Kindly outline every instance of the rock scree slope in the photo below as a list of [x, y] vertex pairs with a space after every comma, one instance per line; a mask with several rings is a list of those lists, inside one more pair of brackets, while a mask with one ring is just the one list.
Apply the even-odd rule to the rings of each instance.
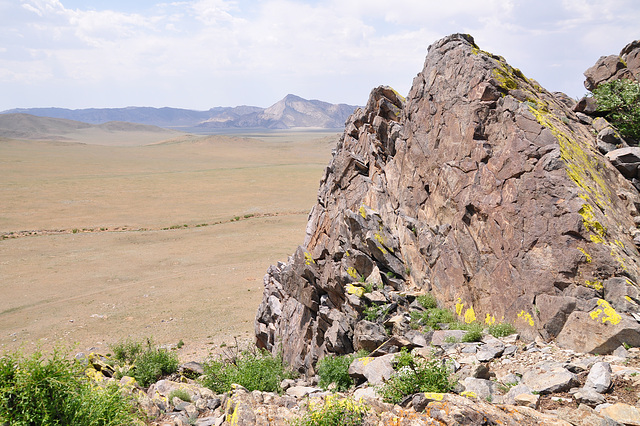
[[354, 329], [365, 307], [350, 284], [365, 279], [396, 290], [433, 293], [440, 306], [455, 310], [462, 320], [511, 321], [524, 339], [555, 339], [560, 346], [583, 352], [608, 353], [623, 344], [640, 345], [639, 253], [631, 238], [640, 212], [638, 191], [598, 151], [592, 126], [582, 123], [562, 97], [545, 90], [499, 56], [481, 50], [470, 35], [454, 34], [430, 45], [423, 70], [415, 78], [407, 100], [388, 87], [374, 88], [366, 105], [351, 116], [321, 182], [317, 203], [310, 212], [305, 241], [287, 261], [270, 267], [265, 278], [263, 300], [257, 312], [255, 328], [258, 345], [275, 353], [281, 351], [286, 361], [302, 371], [312, 371], [316, 361], [329, 353], [348, 353], [354, 351]]

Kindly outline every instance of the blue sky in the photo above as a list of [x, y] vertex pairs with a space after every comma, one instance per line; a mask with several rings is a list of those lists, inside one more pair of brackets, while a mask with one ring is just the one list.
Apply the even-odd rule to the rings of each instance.
[[21, 107], [60, 107], [73, 108], [143, 106], [168, 106], [203, 110], [217, 106], [253, 105], [267, 107], [289, 93], [336, 103], [364, 104], [372, 87], [387, 84], [406, 95], [414, 76], [421, 70], [429, 44], [446, 35], [457, 32], [471, 33], [481, 48], [500, 55], [548, 89], [562, 91], [575, 98], [585, 94], [582, 72], [603, 55], [616, 54], [629, 42], [640, 37], [640, 3], [636, 0], [473, 0], [393, 0], [253, 0], [249, 1], [217, 0], [0, 0], [0, 110]]

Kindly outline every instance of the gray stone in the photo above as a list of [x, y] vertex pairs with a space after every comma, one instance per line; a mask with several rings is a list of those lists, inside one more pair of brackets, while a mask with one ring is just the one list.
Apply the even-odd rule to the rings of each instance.
[[608, 417], [618, 422], [628, 426], [640, 426], [640, 410], [633, 406], [623, 403], [616, 403], [600, 410], [600, 415]]
[[573, 409], [573, 407], [560, 407], [557, 411], [560, 418], [569, 422], [573, 425], [586, 426], [623, 426], [622, 424], [615, 421], [610, 418], [601, 416], [592, 408], [584, 404], [580, 404], [577, 409]]
[[314, 393], [319, 393], [324, 391], [320, 388], [305, 386], [292, 386], [287, 389], [286, 392], [287, 395], [297, 398], [301, 398], [310, 395]]
[[523, 384], [518, 384], [510, 389], [503, 397], [503, 403], [511, 405], [515, 405], [515, 397], [519, 395], [528, 394], [532, 394], [531, 389], [527, 386]]
[[573, 398], [579, 403], [585, 404], [591, 407], [594, 407], [607, 401], [603, 395], [595, 391], [593, 388], [587, 387], [585, 386], [584, 388], [580, 389], [573, 394]]
[[394, 372], [393, 365], [396, 355], [394, 354], [389, 354], [378, 357], [365, 357], [355, 359], [351, 364], [348, 370], [349, 375], [357, 381], [365, 380], [371, 385], [379, 385], [390, 378]]
[[546, 365], [539, 363], [523, 375], [522, 382], [528, 386], [533, 392], [537, 392], [541, 394], [546, 394], [566, 391], [575, 386], [579, 383], [577, 376], [565, 369], [557, 363]]
[[356, 324], [354, 331], [354, 335], [353, 339], [354, 343], [354, 349], [357, 351], [363, 349], [369, 352], [371, 352], [387, 340], [386, 330], [382, 325], [372, 322], [366, 320], [362, 320]]
[[582, 97], [576, 104], [573, 108], [573, 111], [581, 113], [589, 114], [593, 114], [597, 110], [597, 105], [593, 97]]
[[525, 406], [534, 409], [538, 408], [540, 396], [532, 394], [518, 394], [514, 398], [515, 405], [521, 406]]
[[492, 339], [487, 341], [484, 345], [480, 346], [476, 354], [476, 357], [479, 362], [486, 362], [501, 356], [504, 352], [505, 346], [500, 340], [496, 339]]
[[462, 385], [464, 386], [465, 392], [471, 392], [477, 396], [477, 398], [484, 400], [493, 400], [497, 394], [497, 389], [495, 383], [489, 380], [473, 378], [474, 377], [468, 377], [463, 380]]
[[453, 341], [460, 342], [462, 338], [467, 332], [463, 330], [436, 330], [433, 334], [431, 342], [432, 346], [443, 346], [449, 344]]
[[591, 368], [586, 380], [584, 387], [592, 389], [599, 393], [604, 393], [609, 391], [612, 385], [611, 374], [612, 376], [612, 370], [610, 364], [606, 362], [596, 362]]

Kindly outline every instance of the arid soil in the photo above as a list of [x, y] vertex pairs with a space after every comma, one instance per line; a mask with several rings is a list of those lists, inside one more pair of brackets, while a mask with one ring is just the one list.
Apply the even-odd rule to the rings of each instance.
[[237, 341], [244, 345], [253, 340], [253, 319], [262, 294], [262, 278], [269, 265], [285, 258], [302, 242], [309, 209], [315, 201], [318, 184], [338, 136], [333, 133], [286, 132], [255, 135], [251, 138], [216, 136], [185, 136], [168, 142], [142, 146], [130, 140], [123, 146], [114, 146], [7, 140], [0, 141], [0, 287], [0, 350], [50, 348], [59, 344], [73, 352], [96, 348], [108, 353], [108, 346], [129, 337], [138, 340], [149, 338], [160, 344], [186, 343], [179, 353], [183, 359], [200, 359]]

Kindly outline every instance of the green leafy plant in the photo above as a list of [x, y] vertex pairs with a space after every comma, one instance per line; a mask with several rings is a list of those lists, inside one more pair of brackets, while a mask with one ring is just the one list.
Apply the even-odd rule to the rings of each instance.
[[510, 323], [506, 322], [502, 322], [493, 324], [488, 327], [489, 334], [495, 337], [504, 337], [508, 336], [517, 332], [515, 326]]
[[38, 351], [27, 358], [20, 353], [6, 354], [0, 359], [0, 420], [12, 425], [63, 425], [118, 426], [134, 424], [139, 417], [133, 406], [132, 401], [123, 395], [115, 384], [98, 387], [92, 386], [78, 363], [73, 363], [65, 359], [58, 351], [54, 351], [48, 360]]
[[280, 384], [282, 380], [295, 377], [293, 372], [286, 368], [281, 356], [275, 356], [264, 350], [248, 349], [239, 353], [228, 353], [218, 358], [206, 361], [203, 366], [205, 374], [202, 380], [203, 385], [217, 393], [223, 393], [231, 390], [231, 385], [235, 383], [241, 385], [251, 391], [258, 390], [265, 392], [281, 392]]
[[183, 401], [187, 402], [191, 402], [191, 398], [187, 391], [184, 389], [175, 389], [170, 392], [168, 399], [170, 402], [173, 401], [173, 398], [176, 397]]
[[605, 118], [617, 128], [623, 136], [632, 138], [637, 141], [640, 140], [640, 83], [626, 79], [620, 79], [601, 84], [592, 92], [597, 104], [597, 111], [605, 114]]
[[354, 381], [349, 375], [348, 370], [353, 360], [368, 355], [366, 351], [360, 351], [357, 353], [340, 356], [326, 356], [319, 361], [318, 362], [316, 368], [319, 379], [318, 385], [325, 390], [328, 389], [331, 384], [335, 384], [335, 391], [346, 391], [354, 385]]
[[361, 426], [368, 409], [365, 405], [348, 398], [342, 399], [337, 396], [328, 396], [325, 400], [324, 404], [318, 407], [311, 407], [301, 420], [299, 420], [292, 423], [297, 426]]
[[419, 392], [447, 392], [453, 388], [454, 381], [451, 377], [450, 368], [439, 359], [424, 360], [411, 357], [410, 361], [406, 359], [400, 364], [396, 363], [397, 372], [379, 388], [378, 392], [382, 397], [385, 402], [394, 403], [400, 402], [405, 396]]
[[439, 308], [432, 308], [423, 312], [415, 311], [411, 311], [411, 322], [416, 325], [421, 326], [425, 326], [431, 329], [436, 330], [441, 329], [440, 324], [449, 324], [455, 322], [455, 316], [451, 311]]
[[142, 387], [147, 387], [165, 375], [171, 374], [177, 371], [179, 364], [177, 354], [163, 349], [148, 347], [136, 360], [134, 364], [134, 378], [139, 382]]
[[132, 375], [142, 387], [147, 387], [165, 375], [171, 374], [177, 371], [179, 364], [177, 354], [166, 350], [155, 347], [151, 339], [147, 339], [146, 343], [129, 340], [112, 345], [111, 349], [117, 365], [116, 371], [117, 371], [116, 377], [120, 377], [124, 375]]
[[416, 299], [421, 306], [426, 309], [434, 309], [438, 307], [436, 298], [430, 293], [425, 293], [427, 294], [417, 296], [417, 298]]

